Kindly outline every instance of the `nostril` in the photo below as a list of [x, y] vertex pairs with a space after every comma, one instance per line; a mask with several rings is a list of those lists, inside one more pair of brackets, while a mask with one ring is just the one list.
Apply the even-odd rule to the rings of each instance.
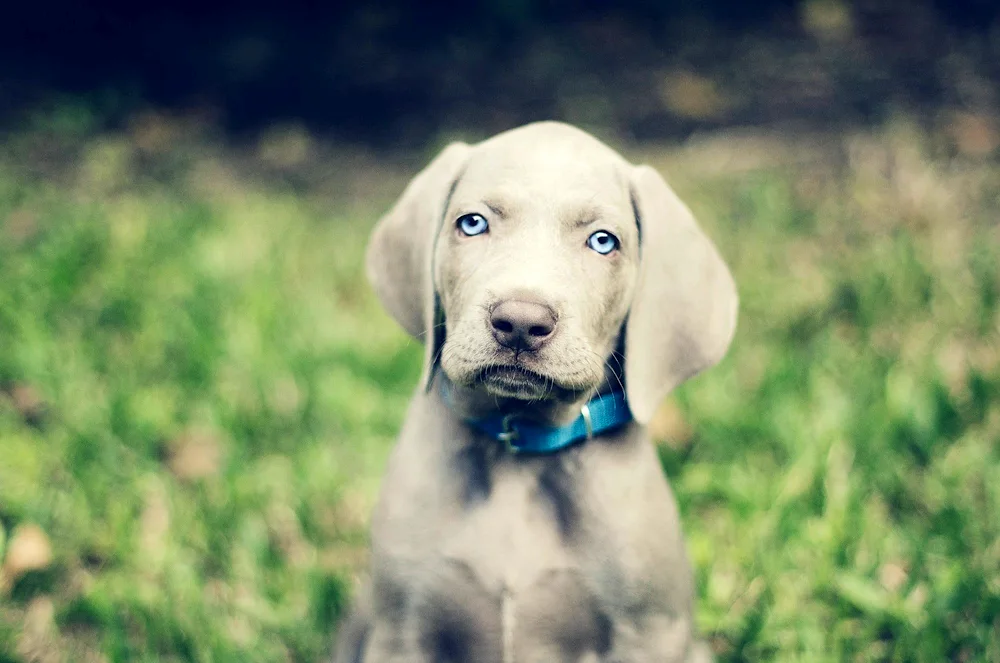
[[553, 310], [548, 306], [534, 302], [517, 300], [505, 300], [493, 307], [489, 314], [489, 323], [492, 328], [494, 338], [500, 345], [517, 350], [536, 350], [549, 341], [555, 330], [557, 321]]

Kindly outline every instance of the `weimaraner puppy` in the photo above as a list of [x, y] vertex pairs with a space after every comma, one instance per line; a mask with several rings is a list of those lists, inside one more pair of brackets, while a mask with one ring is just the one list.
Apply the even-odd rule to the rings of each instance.
[[644, 426], [667, 391], [722, 359], [734, 334], [738, 298], [728, 269], [687, 208], [652, 167], [634, 166], [583, 130], [548, 121], [511, 130], [476, 145], [452, 143], [416, 177], [374, 231], [367, 255], [367, 274], [386, 309], [412, 336], [426, 340], [425, 369], [389, 464], [372, 522], [372, 576], [339, 632], [336, 659], [343, 663], [599, 663], [667, 663], [711, 660], [709, 649], [694, 636], [692, 579], [675, 502]]

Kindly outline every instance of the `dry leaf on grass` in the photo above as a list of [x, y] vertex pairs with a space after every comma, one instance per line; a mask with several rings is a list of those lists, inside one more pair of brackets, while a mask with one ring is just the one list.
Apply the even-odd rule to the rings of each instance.
[[13, 532], [6, 549], [6, 554], [0, 567], [0, 594], [6, 593], [17, 579], [27, 572], [45, 569], [51, 564], [52, 556], [51, 545], [47, 536], [41, 528], [33, 524], [20, 525]]
[[3, 565], [3, 574], [14, 580], [29, 571], [39, 570], [47, 568], [52, 559], [51, 545], [46, 534], [39, 526], [32, 524], [25, 524], [14, 530], [9, 543]]
[[904, 584], [908, 578], [908, 573], [902, 565], [890, 562], [882, 565], [879, 569], [879, 581], [883, 588], [892, 593], [896, 593]]
[[222, 443], [218, 436], [207, 430], [193, 430], [182, 434], [168, 443], [168, 464], [172, 472], [179, 478], [183, 480], [193, 480], [207, 478], [217, 474], [221, 465], [223, 452]]
[[685, 419], [682, 411], [674, 400], [667, 400], [658, 408], [649, 424], [648, 429], [653, 440], [676, 449], [687, 447], [693, 439], [693, 430]]
[[46, 405], [40, 391], [32, 385], [21, 383], [16, 383], [0, 387], [0, 395], [6, 394], [14, 408], [27, 424], [36, 426], [40, 423], [45, 412]]

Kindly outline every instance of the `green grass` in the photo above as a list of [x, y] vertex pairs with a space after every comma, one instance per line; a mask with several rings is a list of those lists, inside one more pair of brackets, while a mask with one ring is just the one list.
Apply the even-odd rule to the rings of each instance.
[[[0, 555], [8, 560], [0, 579], [0, 661], [311, 661], [328, 649], [332, 624], [349, 599], [352, 579], [365, 565], [366, 522], [381, 470], [420, 368], [420, 350], [383, 314], [360, 275], [366, 232], [420, 160], [395, 163], [321, 145], [294, 130], [270, 134], [256, 149], [237, 151], [162, 119], [119, 135], [93, 135], [55, 122], [12, 136], [0, 150]], [[719, 367], [679, 389], [657, 421], [662, 460], [681, 505], [699, 590], [698, 622], [723, 661], [999, 661], [1000, 650], [1000, 168], [995, 161], [954, 158], [936, 140], [902, 124], [878, 133], [806, 142], [723, 139], [674, 150], [645, 147], [631, 153], [661, 167], [698, 215], [733, 268], [742, 295], [741, 324], [731, 353]], [[52, 560], [19, 572], [12, 550], [36, 524], [51, 543]]]

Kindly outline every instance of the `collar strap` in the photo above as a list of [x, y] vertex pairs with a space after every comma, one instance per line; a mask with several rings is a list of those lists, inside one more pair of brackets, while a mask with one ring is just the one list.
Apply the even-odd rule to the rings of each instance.
[[[633, 419], [624, 393], [619, 390], [605, 394], [596, 396], [581, 407], [580, 415], [570, 424], [560, 427], [548, 427], [530, 423], [512, 415], [493, 415], [482, 419], [466, 420], [468, 424], [496, 440], [505, 444], [511, 453], [526, 453], [541, 454], [554, 453], [578, 442], [591, 439], [603, 433], [622, 426]], [[445, 387], [445, 402], [450, 401]]]

